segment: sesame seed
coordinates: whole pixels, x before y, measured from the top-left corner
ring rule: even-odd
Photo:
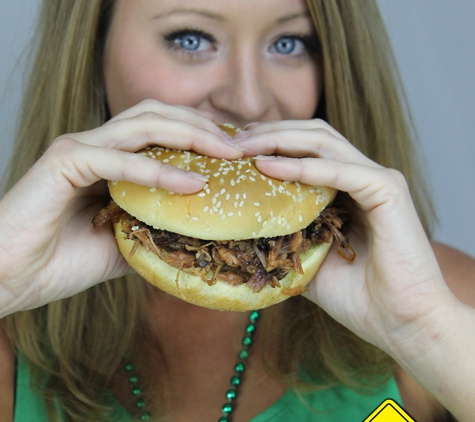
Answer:
[[[221,215],[220,219],[223,220],[226,218],[226,215],[222,214],[224,215]]]
[[[114,180],[113,182],[112,180],[112,184],[115,185],[117,184],[117,181]]]
[[[187,213],[185,217],[187,218],[185,219],[187,219],[191,218],[190,217],[189,213],[188,215]]]
[[[156,203],[160,208],[161,204],[159,201],[156,201]]]
[[[257,220],[260,224],[262,221],[262,216],[258,216]]]
[[[139,228],[140,227],[136,225],[132,227],[131,230],[134,231],[138,230]]]
[[[271,192],[267,192],[266,191],[265,196],[269,197],[273,195],[272,194]]]
[[[256,212],[254,216],[257,217],[260,215],[260,211]]]
[[[243,193],[243,199],[246,199],[247,198],[247,194],[245,193]]]
[[[221,175],[219,174],[221,173],[217,172],[212,175],[215,177],[217,177]]]
[[[254,204],[253,205],[257,207],[261,206],[260,205],[260,203],[258,202],[254,202]]]
[[[245,201],[241,201],[239,204],[239,208],[242,208],[244,204]]]
[[[255,237],[257,236],[257,233],[256,232],[252,232],[252,236]]]
[[[231,212],[226,215],[229,217],[231,217],[235,215],[233,214],[235,213]]]
[[[122,197],[125,197],[126,193],[126,191],[122,191]]]
[[[216,207],[220,208],[222,203],[222,201],[219,201],[216,205]]]
[[[231,186],[235,186],[235,182],[233,178],[230,183],[231,183]]]
[[[226,190],[224,187],[222,190],[221,188],[220,195],[223,195],[226,191]]]
[[[199,218],[195,216],[191,218],[193,221],[199,221]]]
[[[255,178],[250,176],[249,179],[254,182],[257,180]]]
[[[240,211],[238,211],[238,216],[241,217],[242,217],[242,212]]]
[[[299,217],[299,222],[302,222],[303,220],[303,218],[301,214]]]
[[[240,194],[238,193],[236,193],[235,198],[237,200],[239,200]]]
[[[206,205],[203,209],[203,213],[205,213],[209,211],[209,207],[207,206]]]
[[[223,208],[220,208],[219,211],[219,215],[223,215],[224,211]]]
[[[200,197],[204,197],[207,195],[203,192],[201,192],[197,195]]]

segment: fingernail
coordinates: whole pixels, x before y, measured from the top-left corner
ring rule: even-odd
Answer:
[[[274,161],[278,159],[278,157],[276,156],[270,156],[258,155],[252,158],[255,160],[260,161]]]
[[[245,132],[241,132],[237,134],[232,138],[236,141],[240,141],[239,142],[244,140],[250,137],[250,134],[249,134]]]
[[[262,124],[261,122],[254,122],[249,124],[245,126],[244,126],[243,130],[249,130],[258,126]]]
[[[241,147],[235,142],[234,142],[231,140],[224,139],[223,141],[228,145],[233,147],[234,148],[238,149],[242,151],[245,151],[245,149]]]
[[[193,172],[186,172],[188,177],[192,179],[198,180],[204,182],[208,182],[208,178],[207,177],[197,173]]]

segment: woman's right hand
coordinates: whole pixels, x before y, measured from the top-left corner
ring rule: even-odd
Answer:
[[[184,107],[166,105],[153,100],[146,100],[118,115],[102,126],[86,132],[63,135],[56,139],[32,168],[0,201],[0,317],[16,311],[30,309],[80,292],[102,281],[127,274],[129,267],[118,251],[111,229],[106,227],[94,230],[90,222],[98,209],[105,204],[108,189],[105,180],[125,180],[144,185],[161,187],[180,193],[192,193],[204,188],[205,180],[202,176],[160,163],[135,152],[149,145],[188,150],[220,158],[235,159],[243,156],[244,151],[231,142],[229,137],[212,122],[211,115]]]

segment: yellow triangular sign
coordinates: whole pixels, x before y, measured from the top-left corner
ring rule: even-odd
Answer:
[[[394,400],[388,399],[383,402],[364,422],[417,422],[407,414]]]

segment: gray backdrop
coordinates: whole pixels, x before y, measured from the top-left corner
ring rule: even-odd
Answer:
[[[391,37],[412,109],[427,173],[441,223],[435,232],[435,238],[475,256],[475,167],[473,163],[475,156],[475,24],[475,1],[469,0],[378,0]],[[39,0],[0,1],[0,129],[0,175],[4,169],[10,153],[16,117],[22,86],[22,70],[24,63],[24,50],[32,34]]]

